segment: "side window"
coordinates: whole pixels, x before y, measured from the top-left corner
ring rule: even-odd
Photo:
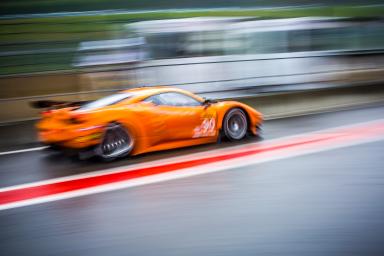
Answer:
[[[151,96],[145,99],[144,102],[151,102],[156,105],[175,106],[200,106],[201,104],[202,103],[193,98],[187,95],[180,93],[172,92],[168,92],[170,93],[163,93]]]
[[[145,102],[149,102],[154,104],[155,105],[163,105],[161,100],[158,94],[156,95],[154,95],[147,98],[143,100]]]
[[[158,95],[163,105],[174,106],[200,106],[201,104],[200,102],[193,98],[187,95],[180,93],[172,92],[168,92],[170,93],[163,93]]]

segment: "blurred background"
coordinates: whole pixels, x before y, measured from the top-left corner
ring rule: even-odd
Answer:
[[[372,84],[382,81],[384,64],[384,28],[383,23],[384,5],[379,1],[312,1],[294,1],[289,0],[259,1],[242,0],[234,1],[152,1],[93,0],[79,1],[68,0],[46,1],[17,0],[0,2],[0,108],[13,110],[1,113],[0,122],[7,122],[34,119],[39,113],[28,106],[30,101],[40,99],[83,100],[94,99],[121,89],[139,86],[167,85],[181,87],[211,98],[228,98],[249,96],[266,93],[361,84]]]
[[[1,0],[0,8],[0,189],[75,175],[85,175],[157,160],[161,162],[168,158],[200,152],[202,156],[211,157],[210,152],[234,146],[257,146],[265,142],[276,149],[279,139],[305,134],[311,143],[321,136],[336,132],[324,129],[377,120],[384,119],[384,3],[380,0],[118,0]],[[272,162],[246,166],[229,166],[227,171],[42,204],[0,211],[0,227],[1,255],[274,255],[358,255],[384,255],[384,212],[383,141],[376,137],[374,142],[326,151],[309,144],[305,155],[282,160],[278,152]],[[65,155],[47,153],[38,141],[34,127],[40,111],[31,107],[31,102],[39,100],[78,101],[95,99],[128,88],[157,85],[174,86],[193,91],[204,97],[219,99],[235,99],[248,104],[263,113],[266,120],[263,126],[263,142],[247,139],[239,144],[226,142],[125,158],[115,162],[79,161]],[[369,138],[375,129],[364,126],[360,129],[352,129],[346,138]],[[340,146],[344,135],[342,131],[331,136],[341,136],[338,144],[329,139],[329,147]],[[14,196],[35,195],[27,187]],[[285,149],[295,156],[296,148],[290,146]],[[286,139],[293,145],[305,144]]]

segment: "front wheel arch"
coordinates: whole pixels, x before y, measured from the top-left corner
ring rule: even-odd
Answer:
[[[228,139],[232,141],[237,141],[242,139],[246,136],[249,131],[250,123],[249,117],[247,111],[240,107],[233,107],[229,109],[228,109],[223,117],[220,131],[221,135],[218,136],[224,136]],[[231,124],[228,123],[231,122]]]

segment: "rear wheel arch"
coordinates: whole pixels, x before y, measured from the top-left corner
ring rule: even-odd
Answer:
[[[132,128],[127,127],[124,123],[117,121],[111,121],[106,123],[100,143],[95,150],[96,154],[104,160],[111,160],[125,156],[130,154],[136,146],[137,142],[133,132],[132,133]]]

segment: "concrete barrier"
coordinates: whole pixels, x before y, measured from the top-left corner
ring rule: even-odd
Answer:
[[[245,98],[239,100],[261,111],[267,119],[271,119],[289,116],[293,116],[339,109],[347,107],[384,102],[384,86],[380,84],[376,85],[365,85],[337,88],[332,88],[304,91],[283,93],[267,94],[254,97]]]
[[[318,89],[310,90],[259,94],[259,95],[236,99],[250,105],[261,111],[268,118],[272,118],[303,114],[334,109],[342,107],[355,106],[369,103],[384,102],[384,86],[380,84],[374,85],[359,85],[344,87]],[[51,99],[46,97],[37,97],[33,98],[20,98],[16,100],[0,100],[0,123],[9,123],[35,119],[39,117],[39,110],[34,109],[30,106],[30,102],[34,100],[45,99]],[[57,100],[71,101],[90,100],[96,99],[111,93],[109,90],[105,92],[99,92],[83,94],[70,94],[62,96],[51,96],[52,99]]]

